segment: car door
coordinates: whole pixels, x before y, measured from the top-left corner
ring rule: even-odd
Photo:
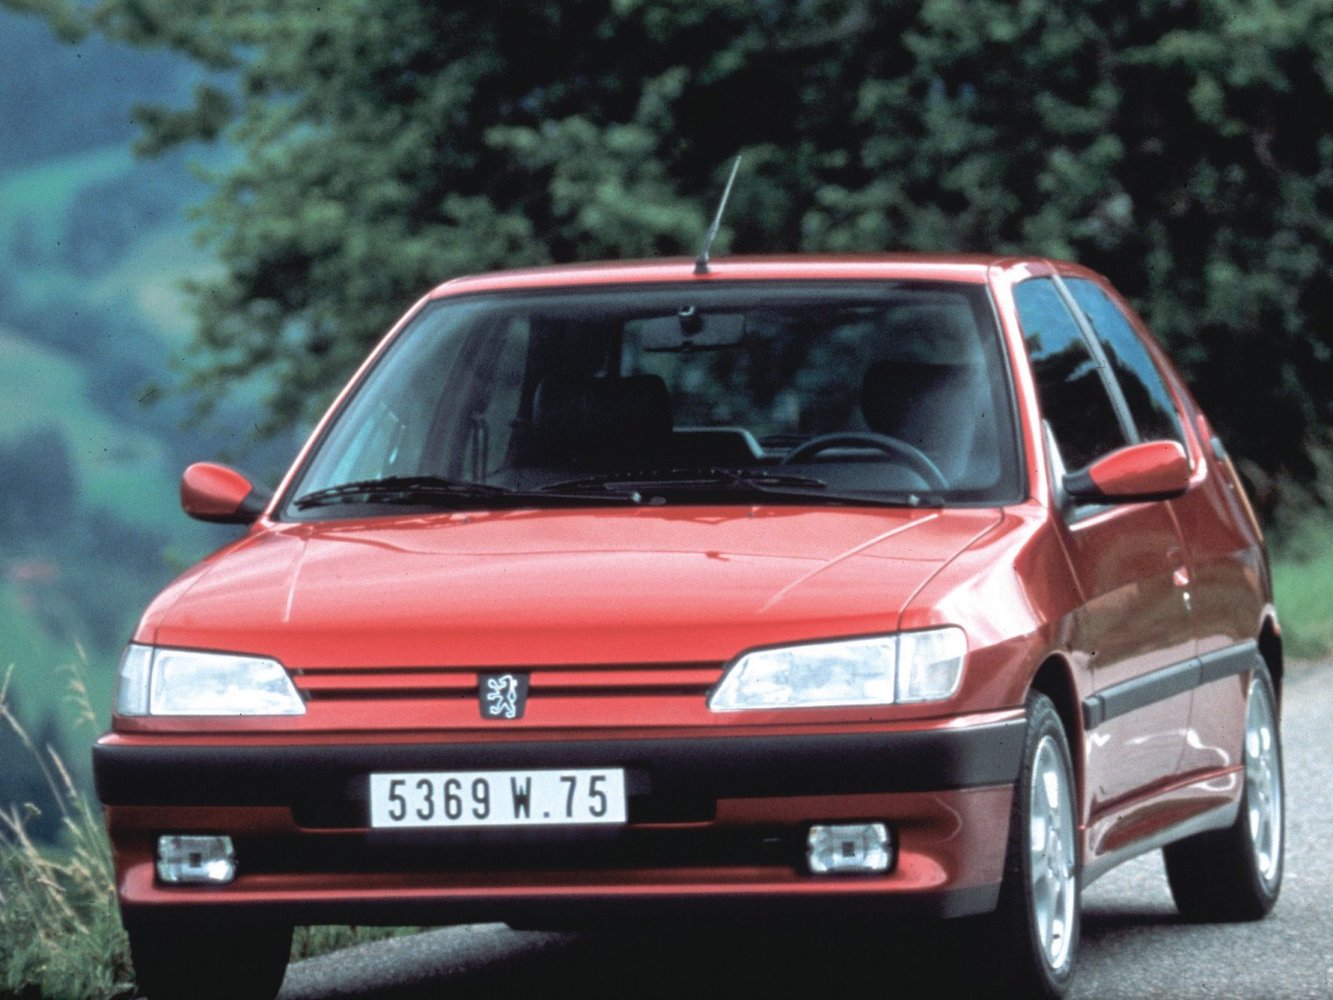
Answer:
[[[1246,685],[1235,678],[1253,667],[1255,652],[1255,628],[1262,615],[1266,570],[1258,528],[1223,449],[1204,422],[1191,412],[1190,402],[1171,392],[1163,366],[1151,355],[1130,312],[1115,296],[1090,279],[1069,277],[1063,283],[1092,328],[1116,372],[1139,432],[1145,437],[1177,439],[1191,454],[1194,471],[1188,491],[1170,503],[1184,539],[1190,580],[1185,593],[1191,609],[1199,659],[1198,687],[1194,690],[1190,727],[1179,770],[1188,774],[1234,763],[1245,709]],[[1186,435],[1184,423],[1193,423],[1193,433]]]
[[[1178,522],[1168,501],[1099,505],[1060,502],[1061,533],[1081,592],[1081,607],[1069,624],[1069,646],[1076,663],[1088,670],[1094,695],[1084,700],[1086,791],[1091,818],[1167,781],[1178,770],[1192,698],[1184,674],[1196,651],[1188,603],[1189,565]],[[1076,319],[1070,297],[1056,278],[1032,278],[1015,286],[1014,298],[1038,389],[1056,481],[1115,449],[1142,439],[1128,411],[1124,395],[1085,320]]]

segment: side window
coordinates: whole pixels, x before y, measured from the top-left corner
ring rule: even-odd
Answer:
[[[1184,442],[1178,416],[1168,389],[1150,354],[1123,313],[1096,283],[1086,279],[1065,279],[1066,286],[1092,327],[1114,371],[1140,436],[1144,440],[1166,438]]]
[[[1128,443],[1094,359],[1075,320],[1052,281],[1045,279],[1032,279],[1017,285],[1013,294],[1045,417],[1058,445],[1065,466],[1071,470],[1080,469],[1102,455]]]

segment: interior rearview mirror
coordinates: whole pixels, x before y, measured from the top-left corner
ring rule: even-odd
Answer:
[[[740,313],[703,313],[692,305],[681,308],[675,315],[652,317],[640,321],[640,342],[643,349],[650,352],[685,352],[693,350],[714,350],[739,344],[744,335],[745,315]]]

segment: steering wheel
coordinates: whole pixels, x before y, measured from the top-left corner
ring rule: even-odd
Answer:
[[[797,446],[782,459],[781,464],[793,464],[809,460],[822,451],[838,447],[868,447],[877,449],[902,460],[927,483],[931,489],[943,491],[948,489],[948,483],[940,469],[932,459],[918,448],[898,438],[880,433],[848,431],[819,435]]]

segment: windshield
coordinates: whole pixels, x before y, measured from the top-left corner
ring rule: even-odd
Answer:
[[[555,506],[590,500],[630,503],[765,502],[936,504],[1005,502],[1019,495],[1019,480],[1007,374],[989,300],[983,286],[950,283],[751,283],[600,288],[446,298],[427,305],[397,337],[329,425],[286,500],[288,517],[360,516],[415,506],[475,509],[503,505],[506,497]]]

